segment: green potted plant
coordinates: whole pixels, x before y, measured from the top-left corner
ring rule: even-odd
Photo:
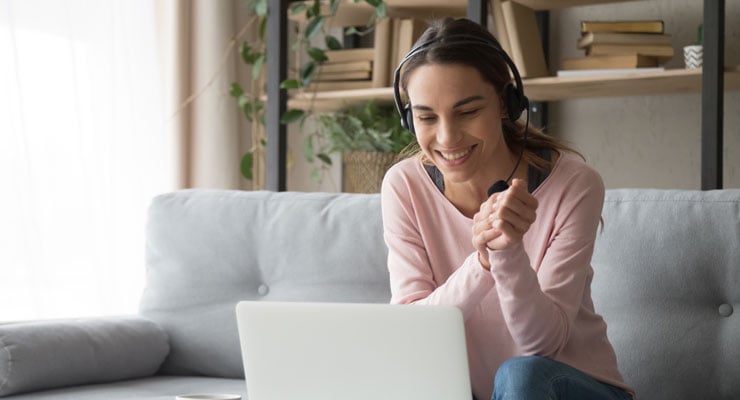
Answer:
[[[685,66],[687,69],[691,69],[700,68],[703,63],[703,25],[699,24],[697,31],[697,36],[696,41],[693,45],[689,45],[684,47],[684,54]]]
[[[256,19],[256,23],[259,28],[256,40],[243,40],[239,48],[239,55],[244,64],[252,69],[251,80],[248,90],[243,89],[239,82],[232,82],[230,94],[236,99],[238,106],[252,126],[253,132],[253,147],[243,155],[240,165],[242,176],[251,182],[254,178],[253,169],[257,158],[261,158],[266,142],[263,129],[265,108],[262,97],[264,82],[264,67],[266,59],[266,39],[265,35],[268,0],[248,0],[248,5]],[[305,0],[293,2],[289,10],[290,15],[304,15],[305,22],[295,27],[296,39],[292,46],[292,50],[307,55],[306,59],[292,77],[281,82],[280,87],[286,89],[296,89],[308,87],[320,67],[327,59],[325,50],[338,50],[343,48],[340,40],[326,31],[325,22],[335,15],[343,0]],[[351,27],[342,33],[346,35],[363,35],[372,32],[377,20],[387,17],[385,0],[352,0],[353,3],[367,3],[374,11],[364,28]],[[299,122],[302,127],[306,119],[312,116],[313,110],[289,109],[281,116],[281,123],[290,124]],[[314,39],[323,36],[323,44],[316,44]]]
[[[304,156],[310,162],[315,163],[316,167],[312,172],[312,179],[320,180],[323,172],[332,165],[330,154],[342,153],[344,183],[343,191],[354,193],[378,193],[383,176],[404,149],[415,141],[411,133],[401,127],[399,117],[394,105],[379,103],[373,100],[368,100],[361,103],[350,105],[332,113],[318,113],[311,116],[316,125],[315,130],[307,135],[304,142]]]

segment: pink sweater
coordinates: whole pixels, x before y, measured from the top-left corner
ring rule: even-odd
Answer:
[[[490,251],[491,273],[481,266],[471,240],[472,220],[459,212],[436,187],[417,158],[406,159],[389,169],[382,186],[382,209],[385,240],[389,250],[388,262],[393,304],[454,304],[461,309],[465,319],[468,353],[473,392],[477,399],[490,399],[496,370],[508,358],[521,355],[541,355],[566,363],[601,381],[632,391],[624,382],[617,368],[616,356],[607,338],[605,321],[594,310],[590,290],[593,273],[590,263],[604,198],[604,187],[600,175],[576,157],[567,154],[560,157],[547,179],[533,193],[539,203],[536,220],[524,236],[522,244],[501,251]]]

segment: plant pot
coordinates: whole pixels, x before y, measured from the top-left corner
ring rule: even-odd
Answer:
[[[702,67],[703,61],[703,45],[691,45],[684,47],[684,53],[685,67],[688,69],[693,69]]]
[[[394,162],[398,155],[390,152],[368,152],[359,151],[355,152],[346,152],[342,154],[343,162],[343,191],[349,193],[379,193],[380,191],[382,180],[386,172]]]

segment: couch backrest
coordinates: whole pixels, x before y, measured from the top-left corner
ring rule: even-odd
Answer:
[[[608,190],[603,213],[604,231],[598,236],[593,262],[595,273],[592,289],[595,306],[608,322],[608,333],[617,353],[621,370],[627,382],[636,387],[639,398],[655,400],[672,399],[740,399],[740,313],[733,313],[740,303],[740,190],[709,191],[633,190]]]
[[[251,192],[200,189],[180,191],[157,197],[152,203],[147,230],[147,286],[141,302],[141,314],[161,324],[170,336],[171,352],[163,368],[164,373],[243,377],[234,310],[237,301],[257,299],[344,302],[388,302],[390,295],[378,195]],[[733,312],[740,302],[740,190],[692,191],[629,189],[606,191],[603,232],[598,235],[593,261],[595,275],[591,291],[597,311],[605,317],[625,380],[636,388],[641,399],[740,399],[740,314]]]
[[[199,374],[224,377],[244,377],[235,317],[235,304],[241,300],[348,302],[389,302],[390,295],[386,265],[387,250],[383,241],[379,196],[317,193],[286,193],[213,190],[198,189],[178,191],[155,198],[150,208],[146,235],[147,283],[140,305],[140,313],[162,325],[170,336],[171,351],[161,372],[171,374]]]

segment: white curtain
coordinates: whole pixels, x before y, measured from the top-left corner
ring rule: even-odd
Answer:
[[[144,280],[144,233],[147,208],[153,196],[176,188],[171,147],[166,134],[161,81],[157,60],[154,8],[152,0],[0,0],[0,189],[0,321],[135,313]]]

